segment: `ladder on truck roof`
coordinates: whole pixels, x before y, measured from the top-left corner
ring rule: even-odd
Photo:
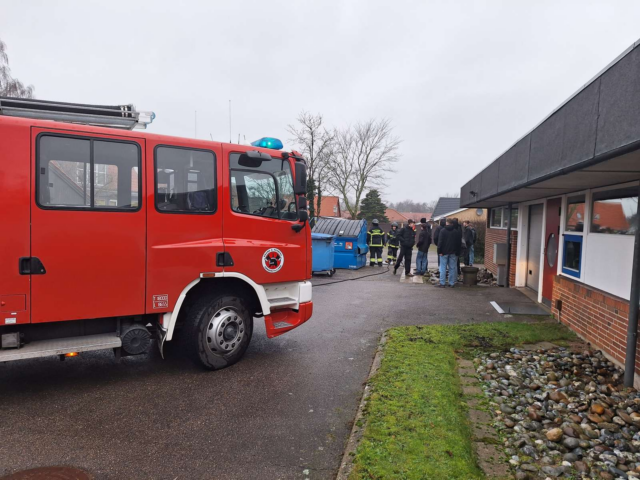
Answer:
[[[110,106],[79,104],[32,99],[27,99],[7,97],[0,97],[0,115],[74,123],[132,130],[136,128],[143,129],[155,119],[155,113],[149,112],[137,111],[133,105]]]

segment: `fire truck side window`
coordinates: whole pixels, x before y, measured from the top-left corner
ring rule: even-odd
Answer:
[[[175,147],[162,146],[156,148],[155,156],[156,170],[155,202],[157,210],[164,213],[212,213],[216,211],[215,155],[212,151],[197,150]]]
[[[240,160],[240,154],[230,154],[231,196],[231,207],[235,212],[266,217],[290,220],[298,220],[298,215],[293,186],[293,180],[289,161],[276,158],[251,166],[247,163],[243,164]]]
[[[57,208],[103,209],[117,210],[136,210],[139,206],[138,193],[141,181],[140,174],[140,151],[137,145],[133,143],[45,135],[38,138],[38,204],[44,207]],[[93,180],[90,178],[93,169]]]

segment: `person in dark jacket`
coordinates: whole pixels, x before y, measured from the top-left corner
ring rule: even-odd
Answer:
[[[458,275],[461,275],[460,259],[460,255],[462,255],[466,248],[463,239],[463,233],[462,226],[459,222],[458,217],[452,218],[454,227],[459,231],[460,237],[460,248],[456,262],[457,271]]]
[[[433,244],[437,246],[440,231],[445,228],[446,222],[445,218],[441,218],[438,225],[435,229],[432,236],[433,238]],[[440,258],[438,255],[438,266],[440,266]]]
[[[416,264],[416,275],[426,275],[428,264],[428,251],[432,241],[431,236],[431,229],[424,217],[420,221],[421,230],[418,237],[418,241],[416,245],[418,249]]]
[[[466,246],[464,257],[464,262],[466,266],[473,266],[474,260],[474,246],[476,241],[477,235],[475,229],[470,221],[467,220],[463,222],[463,238],[465,242]]]
[[[395,263],[397,259],[397,255],[400,244],[399,245],[398,232],[398,222],[393,222],[390,230],[387,234],[387,246],[388,250],[387,261],[386,263],[390,265]]]
[[[447,219],[445,228],[440,231],[437,247],[438,256],[440,257],[440,287],[444,289],[448,266],[449,278],[449,286],[453,288],[457,279],[457,275],[456,260],[460,257],[462,241],[461,236],[461,232],[455,227],[452,219]]]
[[[415,244],[415,223],[411,218],[408,222],[407,226],[403,227],[398,234],[398,238],[400,243],[400,252],[393,270],[394,276],[403,260],[404,260],[405,270],[405,276],[413,276],[411,272],[412,250]]]
[[[381,268],[383,264],[382,254],[383,256],[383,249],[386,243],[386,234],[379,226],[379,221],[376,219],[372,219],[372,226],[367,235],[367,245],[369,246],[370,254],[370,266],[379,265]]]

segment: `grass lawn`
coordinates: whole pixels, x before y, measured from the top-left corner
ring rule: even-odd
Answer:
[[[371,381],[372,392],[364,412],[365,431],[355,454],[351,479],[483,479],[484,475],[476,464],[472,448],[471,433],[467,418],[467,407],[461,396],[462,391],[456,369],[456,352],[471,359],[476,351],[483,349],[495,351],[524,343],[570,340],[576,338],[568,329],[554,322],[545,321],[533,323],[487,323],[470,325],[397,327],[389,330],[381,366]]]

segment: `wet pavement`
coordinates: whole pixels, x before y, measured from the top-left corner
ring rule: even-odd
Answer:
[[[390,272],[350,281],[387,268],[367,267],[357,271],[339,271],[332,278],[314,277],[314,316],[308,323],[281,337],[267,340],[263,322],[257,321],[253,339],[244,360],[232,367],[218,372],[204,372],[171,350],[163,361],[155,349],[146,355],[115,360],[111,352],[92,352],[61,362],[53,357],[0,365],[0,475],[23,469],[54,465],[68,465],[84,469],[99,479],[327,479],[335,476],[380,336],[385,329],[396,325],[468,323],[503,320],[488,301],[522,302],[527,300],[519,291],[488,287],[441,289],[425,284],[404,284]]]

